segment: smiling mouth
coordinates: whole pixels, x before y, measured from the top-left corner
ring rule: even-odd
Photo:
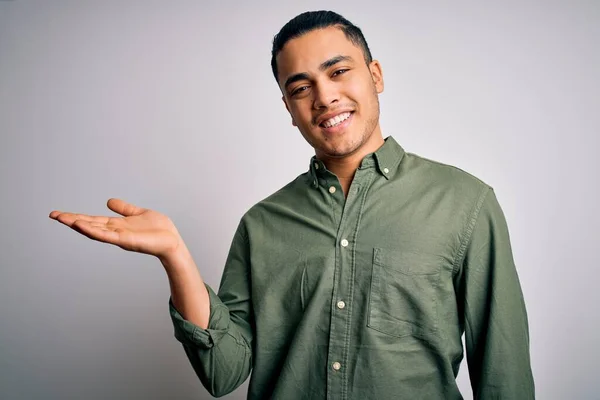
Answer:
[[[352,112],[344,112],[334,117],[324,121],[320,124],[318,125],[324,128],[330,128],[335,127],[339,125],[349,118],[351,116]]]

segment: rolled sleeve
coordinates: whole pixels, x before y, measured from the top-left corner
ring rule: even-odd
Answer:
[[[177,340],[185,345],[207,349],[212,348],[226,333],[229,325],[228,310],[214,291],[208,284],[204,284],[209,294],[210,306],[210,314],[208,328],[204,329],[185,319],[174,306],[171,297],[169,299],[169,308],[172,321],[174,328],[174,335]]]
[[[185,319],[173,304],[172,298],[169,298],[169,306],[175,337],[182,345],[191,364],[205,388],[214,396],[222,396],[234,390],[248,378],[252,368],[252,345],[253,337],[252,308],[250,295],[248,242],[243,223],[240,222],[231,246],[218,293],[205,283],[209,298],[209,316],[208,327],[204,329]]]

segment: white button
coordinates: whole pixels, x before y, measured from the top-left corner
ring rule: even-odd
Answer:
[[[349,243],[346,239],[344,239],[341,241],[341,245],[344,247],[347,247]]]
[[[389,173],[389,169],[388,168],[384,168],[384,170],[383,170],[385,174]]]
[[[334,362],[332,365],[333,369],[337,371],[338,370],[341,368],[341,364],[338,362]]]
[[[332,194],[336,192],[336,188],[333,186],[332,185],[329,189],[329,192]]]
[[[319,164],[318,163],[314,163],[314,165],[315,169],[319,169]]]
[[[337,302],[337,306],[340,310],[341,309],[345,308],[345,302],[343,301],[339,301]]]

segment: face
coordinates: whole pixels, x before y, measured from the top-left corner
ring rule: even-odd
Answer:
[[[379,124],[379,107],[378,94],[383,91],[383,80],[380,64],[375,60],[367,66],[362,50],[347,39],[342,30],[336,27],[329,27],[312,31],[292,40],[288,41],[277,57],[279,84],[283,94],[283,100],[292,118],[293,125],[298,127],[303,136],[314,149],[318,158],[344,158],[360,152],[365,153],[377,150],[372,145],[382,139]]]

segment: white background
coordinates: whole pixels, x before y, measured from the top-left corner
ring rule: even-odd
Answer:
[[[113,216],[104,203],[114,196],[168,214],[176,223],[207,282],[217,288],[234,230],[244,211],[306,170],[312,150],[291,123],[269,68],[272,36],[290,19],[302,11],[327,8],[337,11],[361,27],[384,72],[385,92],[380,96],[383,136],[393,135],[407,151],[463,168],[494,187],[509,224],[515,258],[529,313],[533,370],[539,399],[598,399],[598,305],[599,183],[600,3],[596,1],[526,2],[304,1],[300,2],[100,1],[0,1],[0,399],[188,399],[209,398],[174,337],[168,310],[169,284],[158,260],[92,241],[47,217],[52,209]],[[465,363],[458,378],[466,398],[471,398]],[[227,399],[245,399],[246,384]]]

